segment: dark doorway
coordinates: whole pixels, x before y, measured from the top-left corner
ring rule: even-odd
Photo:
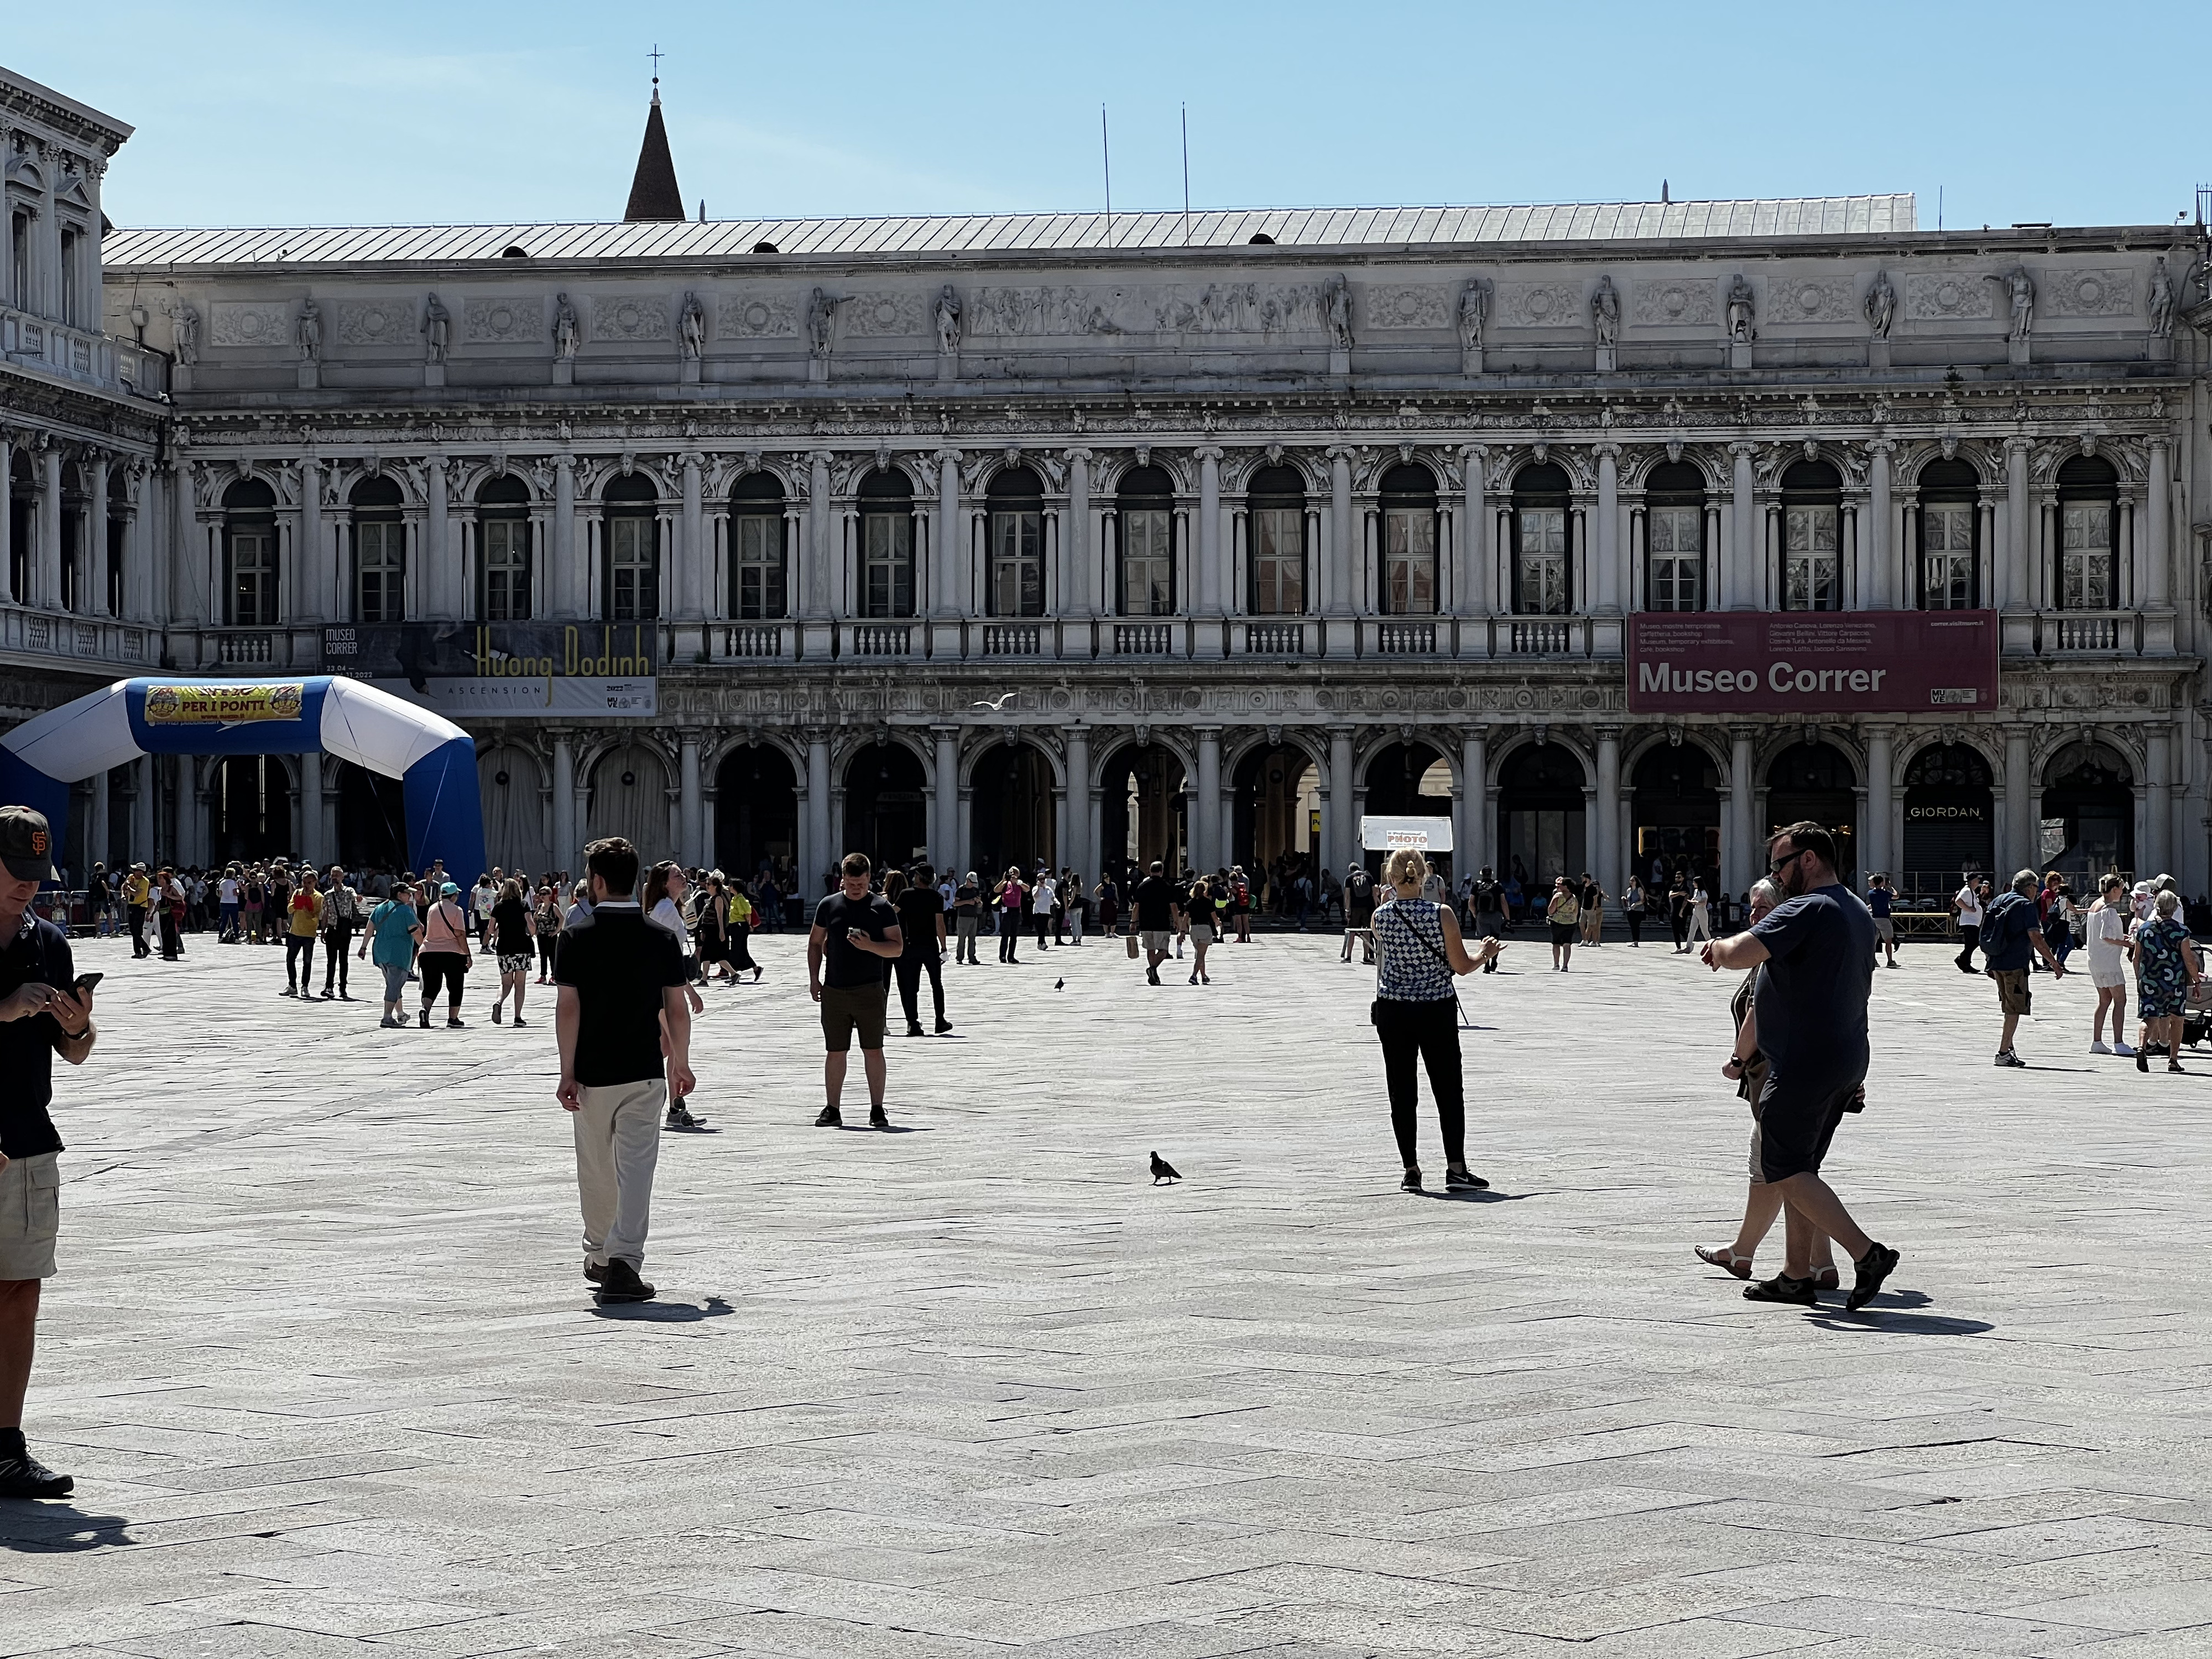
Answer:
[[[765,744],[736,749],[725,757],[716,772],[715,864],[731,878],[750,881],[771,863],[781,871],[792,868],[796,856],[798,811],[794,769],[781,750]]]
[[[994,744],[975,763],[971,794],[972,865],[987,882],[1015,864],[1030,872],[1039,863],[1055,864],[1054,775],[1048,757],[1032,744]]]
[[[846,775],[844,851],[866,853],[878,869],[902,868],[927,854],[927,782],[920,760],[911,750],[896,743],[880,742],[863,747],[848,763]]]
[[[1855,840],[1856,811],[1856,775],[1849,759],[1829,744],[1817,742],[1791,745],[1777,756],[1768,769],[1768,836],[1793,823],[1812,820],[1827,829],[1837,842],[1838,876],[1845,884],[1854,884],[1856,873]]]
[[[1437,750],[1424,742],[1389,744],[1370,757],[1365,769],[1366,794],[1364,812],[1366,816],[1449,818],[1452,816],[1452,783],[1449,766]],[[1451,875],[1451,854],[1432,851],[1426,855],[1431,866],[1448,878]],[[1370,872],[1379,874],[1384,854],[1379,850],[1363,850],[1362,855]]]
[[[338,766],[338,860],[349,870],[379,868],[397,872],[407,868],[406,820],[403,782],[349,762],[332,760],[325,763]]]
[[[2135,796],[2130,768],[2125,758],[2103,744],[2076,741],[2062,749],[2047,765],[2041,806],[2044,868],[2056,868],[2067,876],[2077,896],[2088,898],[2092,878],[2115,871],[2131,880],[2134,877],[2133,827]],[[2053,840],[2059,841],[2059,851],[2049,851]]]
[[[1665,894],[1676,871],[1683,872],[1709,893],[1718,893],[1721,806],[1717,768],[1711,757],[1694,743],[1655,746],[1638,760],[1632,776],[1633,871],[1652,893]]]
[[[1585,774],[1580,758],[1560,744],[1549,743],[1522,746],[1508,757],[1500,771],[1498,807],[1500,878],[1510,875],[1521,883],[1527,902],[1540,914],[1544,891],[1558,875],[1578,876],[1587,868]]]
[[[1179,759],[1163,745],[1125,745],[1110,758],[1102,776],[1100,858],[1103,870],[1124,871],[1133,862],[1139,870],[1157,859],[1178,873],[1183,866],[1188,843],[1184,768]]]
[[[1287,874],[1310,866],[1314,842],[1311,820],[1318,809],[1317,769],[1305,751],[1285,744],[1255,750],[1238,763],[1233,776],[1232,834],[1228,856],[1255,879],[1261,871],[1282,868]]]
[[[258,860],[290,852],[292,792],[289,775],[280,758],[266,756],[230,756],[219,762],[210,787],[210,858],[218,865],[234,860]]]
[[[1917,752],[1908,764],[1904,780],[1902,867],[1893,874],[1893,886],[1903,896],[1948,900],[1958,887],[1963,872],[1990,873],[1994,861],[1992,775],[1987,761],[1968,744],[1937,744]]]

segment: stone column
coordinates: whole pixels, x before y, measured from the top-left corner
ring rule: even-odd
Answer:
[[[1195,811],[1190,856],[1194,868],[1210,874],[1220,862],[1221,833],[1220,830],[1221,790],[1219,727],[1204,726],[1195,729],[1197,742],[1197,775],[1194,785]]]
[[[2158,726],[2149,728],[2146,738],[2145,828],[2138,878],[2144,878],[2171,871],[2172,736],[2168,726]]]
[[[580,604],[581,576],[576,542],[575,462],[573,455],[564,453],[555,456],[555,502],[550,530],[550,557],[546,587],[551,615],[556,618],[569,618],[589,614]]]
[[[2170,529],[2172,480],[2168,443],[2163,436],[2153,437],[2148,446],[2148,473],[2146,483],[2146,528],[2144,608],[2155,611],[2166,609],[2170,603],[2172,559]]]
[[[305,454],[296,464],[300,501],[296,550],[299,576],[295,584],[300,615],[319,623],[334,619],[332,563],[324,541],[321,513],[321,464],[317,457]]]
[[[581,870],[580,839],[577,823],[574,745],[570,732],[557,728],[550,733],[552,743],[552,859],[556,868],[567,868],[580,878]]]
[[[4,428],[0,430],[0,600],[17,600],[21,597],[13,592],[13,559],[12,467],[14,445]]]
[[[1866,446],[1869,457],[1869,503],[1867,532],[1863,539],[1867,562],[1860,588],[1863,608],[1875,610],[1895,609],[1896,573],[1892,533],[1893,516],[1891,491],[1891,456],[1895,446],[1887,440],[1875,440]]]
[[[1597,728],[1595,796],[1589,817],[1596,880],[1603,890],[1613,894],[1621,890],[1623,872],[1619,843],[1620,815],[1620,727],[1602,725]]]
[[[1322,599],[1325,615],[1332,618],[1348,618],[1354,614],[1357,529],[1352,504],[1351,467],[1352,451],[1340,445],[1328,451],[1331,465],[1331,544]]]
[[[2033,444],[2027,437],[2014,437],[2006,441],[2007,533],[2002,565],[1997,569],[1994,606],[2000,609],[2032,609],[2033,586],[2030,580],[2033,516],[2029,494],[2029,464]]]
[[[831,782],[829,733],[817,729],[807,733],[806,832],[799,874],[802,893],[807,896],[810,915],[812,901],[819,897],[822,876],[839,854],[832,842],[830,805]]]
[[[130,830],[125,860],[152,862],[155,857],[155,830],[156,783],[152,757],[143,756],[130,763],[132,782]]]
[[[703,800],[702,783],[700,738],[696,732],[686,731],[679,737],[679,857],[688,868],[705,863],[703,847]]]
[[[322,838],[323,755],[318,750],[307,750],[301,756],[296,820],[299,826],[298,853],[317,869],[325,867],[331,861],[331,850],[324,845]]]
[[[1753,460],[1755,446],[1743,441],[1729,446],[1734,459],[1732,513],[1734,534],[1731,556],[1723,565],[1720,609],[1740,610],[1757,609],[1764,585],[1759,580],[1764,528],[1756,507]]]
[[[1079,446],[1065,452],[1068,468],[1068,507],[1065,542],[1067,567],[1073,575],[1073,586],[1064,592],[1065,608],[1069,615],[1088,618],[1098,616],[1100,605],[1097,562],[1091,549],[1089,463],[1092,452]]]
[[[1096,882],[1097,876],[1092,862],[1094,854],[1089,834],[1090,768],[1087,728],[1074,723],[1065,732],[1066,802],[1066,834],[1061,841],[1060,863]]]
[[[1895,878],[1893,833],[1893,731],[1884,725],[1864,728],[1867,760],[1865,806],[1860,832],[1863,850],[1861,878],[1885,872]]]
[[[1222,597],[1226,586],[1221,568],[1219,465],[1224,452],[1216,446],[1205,446],[1195,451],[1200,462],[1197,550],[1198,574],[1197,615],[1210,618],[1223,615]]]
[[[438,619],[455,619],[459,614],[452,606],[452,595],[455,590],[450,551],[448,504],[449,479],[447,458],[441,453],[434,453],[426,459],[427,509],[424,526],[424,568],[417,586],[430,616]]]
[[[1462,776],[1464,806],[1464,848],[1455,866],[1464,873],[1473,873],[1493,863],[1491,844],[1492,817],[1486,780],[1486,731],[1478,726],[1462,732]]]
[[[1595,445],[1597,491],[1595,510],[1597,520],[1594,550],[1596,565],[1594,585],[1595,610],[1599,614],[1615,615],[1621,610],[1620,555],[1619,532],[1618,462],[1620,446],[1610,443]],[[1617,876],[1608,865],[1597,880],[1607,891]]]
[[[77,611],[81,614],[100,617],[112,613],[108,599],[107,561],[109,513],[107,495],[111,463],[106,456],[95,454],[80,465],[88,495],[84,533],[81,539]]]
[[[831,565],[839,554],[834,540],[835,516],[831,506],[830,454],[826,450],[816,450],[810,456],[810,568],[807,617],[818,619],[831,615]]]
[[[695,452],[682,456],[683,555],[681,594],[684,617],[690,621],[702,620],[706,613],[706,569],[711,560],[709,545],[705,534],[702,491],[702,457]]]
[[[43,492],[37,508],[36,571],[33,602],[41,609],[59,610],[62,600],[61,563],[62,538],[62,453],[58,444],[48,441],[41,451]]]
[[[1349,726],[1330,727],[1329,779],[1325,832],[1329,865],[1340,876],[1357,853],[1357,826],[1354,821],[1353,730]]]
[[[2003,842],[2003,867],[1999,872],[1999,891],[2014,872],[2036,865],[2039,827],[2030,767],[2030,728],[2021,725],[2005,727],[2003,793],[2006,808],[2006,822]]]
[[[199,624],[208,620],[207,605],[210,585],[204,554],[204,539],[196,532],[194,463],[179,453],[173,461],[173,483],[171,494],[173,513],[174,556],[170,566],[169,619],[187,624]]]
[[[965,856],[958,838],[958,727],[951,726],[933,726],[935,750],[931,803],[930,836],[933,862],[940,871],[962,867]]]
[[[1729,893],[1741,895],[1760,872],[1754,868],[1758,850],[1754,820],[1756,795],[1753,774],[1755,728],[1739,726],[1730,729],[1731,744],[1726,838],[1723,848],[1722,880]]]
[[[967,615],[967,578],[969,559],[961,508],[960,451],[949,448],[939,452],[939,519],[936,554],[938,568],[931,574],[932,617],[948,619]]]

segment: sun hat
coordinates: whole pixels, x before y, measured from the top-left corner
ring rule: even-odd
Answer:
[[[449,881],[443,884],[441,888],[441,896],[458,896],[459,890],[456,884]]]

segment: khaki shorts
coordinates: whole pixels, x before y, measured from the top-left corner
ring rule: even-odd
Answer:
[[[1144,930],[1141,933],[1141,943],[1146,951],[1166,954],[1173,950],[1173,934],[1167,930]]]
[[[0,1281],[42,1279],[56,1274],[55,1247],[58,1231],[59,1154],[50,1152],[12,1160],[0,1173]]]
[[[2027,1015],[2032,1013],[2029,975],[2027,969],[1991,970],[1998,989],[2001,1012],[2008,1015]]]
[[[1894,924],[1890,918],[1874,918],[1874,924],[1878,941],[1886,944],[1893,944],[1895,940]]]
[[[1190,927],[1188,936],[1194,944],[1209,946],[1214,942],[1215,931],[1212,927],[1198,924]]]
[[[823,986],[819,1006],[827,1052],[848,1053],[856,1030],[862,1051],[880,1050],[884,1046],[886,1022],[887,986],[881,984],[843,988]]]

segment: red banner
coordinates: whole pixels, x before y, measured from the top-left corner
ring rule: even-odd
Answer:
[[[1808,714],[1994,710],[1997,707],[1999,621],[1994,611],[1638,613],[1628,618],[1628,707],[1634,714]]]

